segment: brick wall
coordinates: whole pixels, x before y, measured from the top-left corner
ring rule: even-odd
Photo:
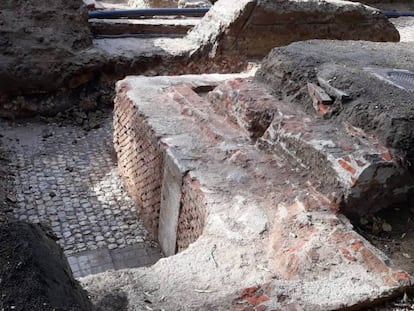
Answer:
[[[133,197],[138,206],[139,212],[148,230],[157,235],[160,205],[163,160],[162,159],[162,152],[150,127],[146,122],[144,117],[129,100],[125,100],[122,95],[115,100],[114,123],[114,145],[118,158],[118,166],[120,173],[129,192]]]
[[[182,190],[180,216],[179,214],[177,233],[177,250],[180,251],[184,250],[202,234],[205,222],[206,214],[206,207],[204,195],[200,187],[200,183],[188,175],[184,178]]]

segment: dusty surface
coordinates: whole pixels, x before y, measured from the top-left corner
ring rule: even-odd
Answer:
[[[186,37],[179,40],[170,40],[166,37],[159,40],[120,40],[97,42],[92,46],[91,35],[87,25],[87,16],[81,0],[54,2],[52,8],[46,0],[38,0],[29,7],[22,1],[15,3],[11,1],[1,2],[3,40],[0,65],[1,107],[0,114],[6,116],[44,114],[65,109],[74,101],[80,101],[86,96],[100,102],[99,89],[128,74],[143,74],[150,67],[162,66],[167,67],[178,62],[185,66],[189,57],[195,62],[211,62],[206,55],[222,55],[216,50],[222,46],[236,58],[247,55],[263,57],[273,46],[311,38],[324,38],[381,40],[396,40],[398,35],[392,25],[380,15],[370,9],[348,3],[330,2],[323,6],[294,1],[283,2],[283,11],[280,16],[275,13],[274,7],[265,1],[252,1],[237,2],[237,6],[226,0],[216,2],[211,12],[203,20],[203,24]],[[326,14],[328,27],[317,27],[313,17],[320,10],[330,9],[332,14]],[[271,20],[279,17],[283,22],[277,25],[268,22],[264,24],[258,23],[256,19]],[[293,11],[297,16],[296,20],[301,20],[301,24],[292,24],[288,17]],[[17,18],[13,14],[17,4],[25,13]],[[349,23],[348,15],[354,16],[358,23]],[[47,103],[44,93],[48,93],[53,99]],[[197,73],[197,69],[191,68],[185,73]],[[36,94],[37,96],[16,97],[16,95]],[[353,24],[349,31],[344,31],[344,26]],[[249,22],[245,24],[245,18],[249,18]],[[224,32],[228,38],[223,40]],[[114,4],[123,3],[114,0]],[[257,4],[257,10],[251,10]],[[263,38],[258,41],[251,38]],[[212,19],[212,14],[218,15]]]
[[[412,224],[414,217],[414,211],[412,201],[411,205],[408,201],[407,204],[385,210],[378,213],[373,218],[361,219],[356,224],[361,232],[377,247],[389,256],[393,261],[396,264],[414,276],[414,229]]]
[[[0,308],[5,311],[43,310],[48,311],[56,310],[67,311],[85,311],[92,310],[92,305],[89,301],[86,293],[71,275],[70,268],[60,248],[55,242],[55,237],[38,226],[20,222],[13,222],[0,225]]]
[[[395,26],[398,30],[400,34],[400,41],[403,42],[413,42],[414,40],[414,17],[401,17],[397,18],[393,18],[389,20],[395,25]]]
[[[256,283],[258,279],[262,281],[276,276],[269,274],[266,259],[258,263],[256,259],[265,256],[262,252],[255,253],[254,249],[246,252],[240,251],[239,247],[251,248],[251,244],[262,243],[262,237],[258,240],[254,237],[248,236],[245,242],[236,241],[229,244],[220,240],[223,237],[215,237],[219,242],[212,247],[213,240],[201,240],[194,246],[190,246],[189,250],[177,256],[174,260],[182,260],[178,267],[166,259],[155,266],[147,269],[127,270],[102,274],[98,276],[82,280],[92,292],[94,302],[104,310],[146,310],[159,308],[167,310],[182,309],[199,309],[199,305],[204,305],[206,310],[211,310],[218,306],[218,309],[228,310],[230,301],[235,299],[244,307],[243,300],[232,282],[227,280],[238,280],[240,286],[249,286]],[[106,160],[108,155],[102,146],[107,146],[106,142],[99,146],[100,139],[108,139],[107,129],[91,130],[94,126],[93,122],[86,125],[85,140],[79,139],[75,132],[79,129],[74,130],[74,137],[66,131],[74,129],[71,125],[65,125],[61,128],[55,124],[51,126],[52,136],[45,137],[36,130],[30,133],[31,137],[52,154],[58,155],[63,159],[62,166],[57,160],[56,169],[43,161],[49,157],[45,154],[38,153],[40,161],[38,168],[45,172],[33,172],[31,167],[21,166],[14,160],[11,164],[4,161],[4,155],[10,153],[9,149],[2,152],[0,144],[0,164],[7,163],[7,166],[0,168],[0,223],[2,219],[1,209],[8,211],[10,206],[18,205],[16,216],[31,218],[35,222],[45,219],[47,213],[36,208],[31,209],[25,198],[26,194],[16,195],[12,188],[5,189],[1,187],[2,182],[11,180],[10,173],[16,174],[18,179],[24,183],[24,179],[29,175],[35,176],[36,184],[40,187],[42,183],[47,188],[39,190],[42,195],[37,199],[45,203],[55,204],[50,195],[49,183],[37,179],[46,179],[52,176],[46,176],[48,170],[60,178],[70,182],[70,186],[74,186],[76,191],[84,189],[84,185],[78,185],[75,179],[74,172],[70,172],[71,165],[66,165],[72,160],[64,157],[68,155],[59,152],[66,150],[75,154],[83,154],[90,155],[96,151],[101,153]],[[170,55],[171,51],[176,55],[189,48],[178,41],[172,40],[141,40],[134,38],[130,40],[98,41],[105,50],[116,55],[111,60],[111,64],[104,68],[111,73],[117,70],[114,65],[120,60],[130,72],[143,65],[151,68],[151,62],[155,59],[160,63],[159,57]],[[365,234],[375,245],[386,253],[399,264],[410,271],[412,254],[410,251],[413,235],[409,226],[391,215],[377,215],[381,219],[385,219],[393,228],[392,232],[381,232],[379,236],[371,236],[373,226],[370,222],[361,230],[365,230]],[[65,66],[70,71],[83,70],[84,66],[89,66],[93,67],[96,61],[96,51],[85,51],[81,61],[75,57],[70,60],[70,64],[64,63],[57,65],[55,75],[46,76],[46,83],[35,81],[34,87],[30,85],[31,79],[22,79],[12,91],[26,89],[30,92],[36,87],[49,91],[49,86],[54,87],[65,84],[69,81],[71,88],[94,77],[87,75],[76,81],[65,77],[61,78],[60,65]],[[55,227],[58,234],[68,234],[73,235],[82,234],[78,242],[76,237],[73,246],[66,244],[68,249],[80,250],[87,247],[85,242],[94,242],[89,244],[92,250],[101,241],[107,244],[112,244],[108,237],[103,234],[101,225],[97,235],[85,233],[82,229],[74,234],[62,226],[60,216],[53,211],[52,216],[57,216],[59,225]],[[306,289],[300,281],[292,287],[282,282],[278,284],[280,297],[284,299],[286,293],[302,288],[303,297],[308,300],[314,292],[320,293],[319,289],[325,284],[315,281],[314,286]],[[90,185],[93,190],[104,197],[102,201],[94,200],[92,205],[101,207],[106,204],[112,206],[111,202],[107,201],[104,192],[117,191],[119,184],[116,174],[110,174],[106,176],[115,182],[109,185],[103,185],[102,189],[97,189],[92,185],[96,182],[92,179]],[[65,37],[58,45],[62,46],[69,43],[70,47],[64,48],[64,52],[58,54],[55,58],[59,59],[73,56],[72,48],[77,51],[83,49],[88,46],[88,39],[79,45]],[[151,71],[146,69],[144,71],[150,74],[178,72],[190,72],[208,70],[213,70],[204,64],[204,68],[182,68],[166,69],[161,66]],[[403,40],[411,40],[411,24],[410,19],[398,19],[394,21],[400,27]],[[7,70],[13,66],[15,60],[9,55],[5,44],[6,54],[1,56],[0,67],[0,78],[3,69]],[[61,207],[66,206],[66,202],[78,204],[70,196],[68,200],[63,200],[63,194],[62,199],[56,207],[56,212],[61,212],[61,217],[66,217],[67,211]],[[36,148],[29,148],[30,144],[23,147],[21,143],[14,141],[15,149],[28,154],[39,152]],[[199,263],[205,263],[213,268],[216,274],[207,276],[208,272],[200,270]],[[46,66],[41,61],[35,60],[34,70],[40,70],[38,75],[43,75]],[[35,166],[33,157],[23,155],[19,160],[25,163],[31,163]],[[97,176],[100,180],[102,172],[95,167],[88,176]],[[72,31],[77,35],[89,37],[82,25],[80,30]],[[346,278],[344,283],[339,284],[343,287],[346,283],[351,290],[355,280]],[[72,149],[71,143],[75,140],[84,148],[80,150]],[[93,167],[93,157],[85,163],[80,163],[80,167]],[[119,199],[128,206],[130,203],[121,195],[116,194],[115,201]],[[87,219],[94,216],[94,212],[86,211],[91,206],[84,206]],[[113,165],[112,161],[96,162],[97,166],[102,164],[106,167]],[[93,194],[81,191],[85,198],[94,198]],[[134,64],[129,64],[138,54],[142,58]],[[23,77],[28,73],[24,67],[17,77]],[[23,30],[18,29],[21,33],[32,32],[31,26]],[[191,274],[191,280],[187,280],[181,276],[185,273]],[[234,271],[234,265],[242,267],[241,273]],[[193,302],[187,302],[188,296],[196,296]],[[117,249],[124,244],[115,239]],[[392,53],[392,61],[396,61],[400,58]],[[409,217],[409,212],[405,211],[400,213],[405,217]],[[166,278],[169,272],[173,272],[174,278]],[[66,142],[60,150],[58,147],[62,140]],[[32,46],[32,38],[30,37],[27,42],[28,46]],[[36,50],[32,55],[44,55],[44,50],[38,54]],[[382,58],[374,60],[381,64],[385,62]],[[126,237],[130,234],[129,229],[122,233]],[[114,219],[114,213],[108,213],[110,220]],[[342,48],[341,53],[348,54],[348,50]],[[238,175],[229,174],[230,178],[238,178]],[[239,229],[240,222],[231,227]],[[9,15],[11,6],[4,10]],[[79,223],[83,220],[75,218],[72,220]],[[332,295],[332,299],[338,301],[339,297]],[[393,49],[395,45],[388,45],[389,50]],[[357,57],[366,56],[353,52]],[[185,43],[194,49],[193,43]],[[47,190],[46,196],[43,196],[42,190]],[[20,134],[11,136],[21,139]],[[407,52],[407,63],[411,62]],[[98,102],[98,96],[91,100]],[[9,1],[5,5],[15,5]],[[47,128],[41,124],[38,128]],[[141,230],[136,236],[142,236]],[[235,210],[236,216],[241,211]],[[186,301],[184,308],[181,301]],[[117,48],[120,43],[123,49]],[[408,300],[407,309],[411,306]],[[26,129],[23,125],[19,130]],[[7,81],[7,87],[12,84]],[[60,186],[56,181],[58,191]],[[281,193],[287,189],[280,189]],[[47,70],[51,69],[48,63]],[[17,72],[22,67],[17,67]],[[58,74],[60,79],[55,79]],[[18,189],[17,193],[24,190]],[[313,52],[316,56],[319,52]],[[0,86],[6,85],[0,82]],[[112,211],[118,211],[117,207]],[[92,240],[86,240],[92,236]],[[318,300],[312,300],[317,304]],[[45,39],[39,38],[40,42]],[[142,45],[143,41],[147,45]],[[56,146],[51,145],[56,142]],[[10,185],[10,181],[5,183]],[[7,194],[11,194],[8,199]],[[323,293],[329,295],[333,293]],[[46,136],[50,134],[45,132]],[[46,4],[50,7],[50,3]],[[81,202],[85,204],[89,202]]]

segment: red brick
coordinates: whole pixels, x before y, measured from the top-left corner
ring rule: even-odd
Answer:
[[[359,251],[364,245],[364,243],[362,241],[358,240],[356,241],[354,241],[351,245],[351,249],[354,251]]]
[[[244,298],[245,297],[254,295],[259,288],[257,287],[251,287],[243,289],[240,295]]]
[[[391,276],[393,279],[394,280],[400,284],[405,284],[409,285],[411,281],[410,278],[410,277],[406,272],[402,271],[392,272]]]
[[[357,258],[351,255],[351,253],[345,248],[341,248],[340,250],[344,258],[350,261],[357,261]]]
[[[399,284],[388,275],[382,277],[382,280],[386,286],[394,287],[395,286]]]
[[[260,304],[264,302],[269,300],[269,298],[265,295],[261,295],[259,296],[245,297],[245,300],[249,302],[251,304],[255,306]]]
[[[340,159],[339,158],[338,162],[344,169],[352,174],[355,174],[356,173],[356,169],[354,168],[346,162],[344,160]]]
[[[382,156],[384,160],[388,161],[392,161],[393,158],[391,154],[389,153],[391,152],[385,151],[381,153],[381,157]]]
[[[387,272],[389,269],[373,252],[366,248],[363,248],[360,252],[360,253],[362,257],[362,263],[370,270],[374,272],[380,273]]]

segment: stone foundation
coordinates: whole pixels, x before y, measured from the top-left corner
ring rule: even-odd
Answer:
[[[164,159],[159,205],[144,207],[142,215],[146,218],[159,213],[158,235],[162,248],[167,255],[180,254],[154,267],[154,273],[160,273],[169,280],[170,264],[179,269],[198,258],[197,267],[174,278],[176,295],[180,292],[180,282],[186,283],[197,274],[197,282],[211,282],[218,275],[226,277],[226,284],[205,299],[216,301],[216,295],[229,286],[240,288],[235,299],[224,298],[235,302],[228,310],[287,308],[292,305],[306,309],[333,309],[360,305],[369,300],[382,299],[406,288],[411,282],[410,276],[390,263],[389,259],[355,231],[347,218],[338,212],[346,211],[352,196],[359,198],[358,213],[370,213],[373,208],[361,202],[374,202],[370,194],[381,192],[372,184],[379,184],[390,192],[381,200],[392,199],[392,190],[400,189],[405,179],[401,177],[400,184],[393,184],[382,174],[391,174],[397,181],[406,171],[376,144],[367,140],[363,145],[355,133],[348,133],[325,120],[316,111],[306,116],[300,108],[274,96],[264,84],[245,76],[203,75],[148,78],[144,77],[129,77],[117,83],[116,111],[130,111],[135,119],[132,124],[141,123],[145,124],[141,131],[130,132],[124,135],[136,135],[136,141],[154,139]],[[149,156],[144,150],[131,157],[127,149],[116,146],[121,163],[136,163]],[[141,176],[140,180],[129,183],[143,186],[136,193],[145,192],[145,186],[153,183],[154,176]],[[119,128],[129,128],[124,118],[114,120]],[[373,175],[364,175],[364,169],[375,171]],[[236,276],[245,275],[243,282]],[[279,299],[280,295],[287,295],[285,299]],[[296,143],[287,145],[289,139]],[[316,96],[313,90],[309,96]]]

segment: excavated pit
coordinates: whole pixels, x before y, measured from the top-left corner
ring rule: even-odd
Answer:
[[[75,96],[66,98],[66,91],[43,103],[43,95],[24,95],[39,98],[28,105],[23,98],[17,98],[17,105],[3,104],[2,115],[12,119],[17,115],[47,114],[58,105],[54,114],[67,108],[80,99],[81,109],[74,108],[67,116],[1,123],[1,144],[11,160],[0,176],[12,179],[6,192],[0,194],[6,200],[0,222],[12,218],[49,225],[65,252],[75,278],[110,271],[81,281],[91,291],[95,304],[118,310],[143,310],[155,305],[170,311],[181,308],[178,302],[189,288],[201,296],[188,301],[187,309],[260,310],[278,308],[331,309],[362,306],[369,300],[383,300],[408,289],[414,269],[413,250],[414,232],[411,228],[412,202],[401,205],[405,196],[390,205],[393,195],[378,194],[390,188],[403,195],[412,177],[404,165],[404,151],[412,156],[411,149],[393,150],[407,145],[397,139],[392,149],[357,127],[347,127],[352,139],[344,139],[341,151],[326,152],[325,148],[344,133],[322,122],[292,117],[298,111],[289,111],[275,94],[252,81],[248,74],[180,77],[131,77],[119,82],[114,117],[103,106],[111,95],[109,90],[103,96],[101,87],[128,73],[151,75],[209,72],[238,72],[247,67],[246,58],[229,55],[215,61],[192,58],[188,65],[187,53],[224,55],[229,51],[244,51],[252,57],[266,54],[270,46],[248,44],[246,37],[237,37],[240,20],[244,20],[248,34],[256,32],[256,19],[264,14],[265,1],[259,2],[255,14],[249,15],[250,3],[244,3],[242,12],[232,20],[215,21],[214,13],[228,7],[222,1],[188,37],[199,37],[198,46],[176,47],[176,41],[141,40],[136,38],[114,40],[94,39],[99,56],[88,56],[75,66],[92,67],[69,81],[75,88],[86,83],[88,87],[78,89]],[[323,83],[312,80],[306,95],[321,116],[327,108],[314,101]],[[411,73],[401,70],[386,76],[393,83],[409,90]],[[200,21],[165,27],[159,32],[166,38],[170,32],[181,36]],[[335,291],[345,284],[348,293],[341,295],[329,293],[319,301],[311,293],[326,287],[326,279],[335,278],[327,291]],[[359,167],[372,166],[379,177],[376,186],[370,185],[371,173],[360,174]],[[214,39],[205,41],[204,30],[215,23],[221,25]],[[124,34],[129,27],[105,25],[104,34]],[[132,31],[143,31],[145,36],[161,28],[156,22],[143,30],[142,25]],[[149,106],[156,103],[171,108],[170,115]],[[365,145],[349,156],[349,146],[357,141]],[[364,203],[375,205],[376,201],[387,201],[359,212],[355,208]],[[287,36],[273,45],[282,45],[298,39]],[[141,290],[145,294],[140,301],[134,300],[134,291]],[[282,89],[290,91],[295,77]],[[396,37],[388,24],[388,39]],[[49,93],[49,85],[40,83],[39,87]],[[113,271],[154,265],[146,269]],[[342,212],[353,217],[353,227]],[[318,36],[339,37],[322,31]],[[303,98],[302,89],[292,101]],[[307,136],[297,140],[304,128]],[[163,255],[160,250],[167,256],[178,255],[158,261]],[[225,30],[230,35],[224,39],[221,35]],[[95,81],[100,69],[105,73]],[[205,274],[221,274],[223,279]],[[49,84],[65,85],[61,80]],[[255,101],[263,104],[260,108],[254,106]],[[85,43],[91,37],[83,33]],[[360,154],[369,154],[361,162]],[[383,33],[376,40],[385,40]],[[339,166],[328,167],[336,161]]]

